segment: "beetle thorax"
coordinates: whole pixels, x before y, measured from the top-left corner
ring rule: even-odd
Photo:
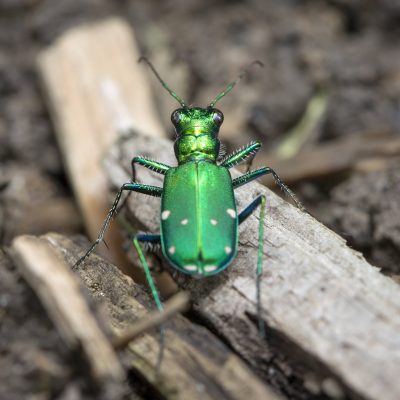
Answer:
[[[218,136],[220,126],[223,121],[223,115],[219,110],[211,108],[201,108],[197,107],[189,108],[185,107],[177,110],[172,113],[171,118],[176,130],[177,136],[174,147],[176,156],[179,164],[194,160],[207,160],[212,162],[216,162],[219,153],[220,143]]]
[[[182,135],[176,140],[174,148],[175,150],[175,154],[179,164],[181,164],[189,161],[202,160],[208,160],[215,163],[218,157],[220,144],[219,140],[211,134],[205,133],[200,134],[186,134]]]

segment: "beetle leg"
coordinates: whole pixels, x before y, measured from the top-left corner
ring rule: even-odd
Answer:
[[[144,251],[150,253],[157,253],[160,249],[160,236],[159,234],[139,233],[135,236],[137,236],[138,241],[143,243],[145,245],[144,247]]]
[[[296,205],[300,210],[305,211],[305,210],[302,204],[295,195],[288,187],[280,178],[273,169],[268,167],[264,167],[249,172],[232,180],[234,190],[235,189],[256,179],[264,175],[268,174],[272,174],[273,177],[276,183],[284,193],[292,199]]]
[[[266,197],[263,195],[259,195],[243,210],[239,213],[238,218],[238,223],[239,225],[245,221],[254,211],[261,203],[262,201],[262,197]]]
[[[163,306],[161,301],[153,279],[148,265],[144,256],[143,251],[139,243],[139,242],[152,243],[156,242],[159,243],[160,241],[160,235],[144,234],[137,234],[133,239],[133,243],[136,249],[139,256],[140,261],[142,265],[149,285],[158,310],[161,311],[163,310]]]
[[[144,242],[149,243],[160,242],[160,235],[144,234],[137,234],[133,239],[133,243],[135,247],[139,257],[141,263],[145,273],[146,278],[156,305],[159,311],[163,313],[163,305],[161,301],[154,281],[149,267],[146,260],[139,242]],[[163,357],[165,341],[164,327],[162,324],[160,327],[160,348],[156,368],[156,375],[158,375],[160,370],[161,364]]]
[[[152,244],[160,244],[160,235],[158,234],[140,233],[139,232],[136,236],[137,240],[140,242],[144,242]]]
[[[258,151],[261,147],[261,143],[256,141],[252,142],[246,146],[237,150],[229,155],[223,159],[220,165],[224,167],[229,168],[233,167],[244,161],[244,160],[250,156],[254,156]]]
[[[133,158],[131,162],[133,180],[135,176],[135,169],[134,164],[138,164],[160,174],[165,175],[165,174],[171,167],[167,165],[141,156],[138,156]]]
[[[258,195],[238,216],[238,221],[240,225],[244,221],[253,213],[256,208],[260,205],[259,232],[259,242],[257,263],[256,276],[256,289],[257,311],[258,327],[261,338],[265,338],[265,326],[261,314],[262,309],[261,304],[261,282],[263,267],[262,268],[263,248],[263,232],[265,211],[265,207],[266,199],[264,195]]]
[[[108,213],[98,236],[94,243],[90,247],[86,253],[76,262],[73,268],[75,268],[81,264],[94,250],[100,242],[104,240],[105,233],[112,219],[116,212],[118,204],[122,195],[123,191],[134,191],[145,194],[157,197],[160,197],[162,193],[162,188],[154,186],[141,184],[137,183],[126,183],[121,186]]]
[[[136,171],[135,164],[141,165],[151,170],[164,175],[171,167],[167,165],[141,156],[137,156],[132,159],[131,162],[132,173],[131,178],[131,184],[136,180]],[[130,196],[130,192],[125,198],[115,214],[118,214],[120,210],[124,207],[126,202]]]

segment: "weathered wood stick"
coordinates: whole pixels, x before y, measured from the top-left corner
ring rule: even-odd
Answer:
[[[41,53],[38,59],[38,66],[58,140],[72,185],[89,235],[92,239],[96,238],[102,219],[108,208],[107,183],[101,164],[103,155],[113,141],[122,133],[133,126],[151,135],[162,136],[163,132],[154,110],[143,67],[137,62],[140,55],[132,31],[126,22],[120,19],[113,18],[103,22],[74,28],[63,35],[50,47]],[[121,260],[120,244],[116,241],[118,231],[112,228],[106,240],[111,250],[106,255],[115,259],[119,255]]]
[[[155,374],[159,351],[159,336],[157,332],[147,332],[128,345],[125,360],[130,359],[134,376],[140,376],[140,380],[152,387],[152,393],[157,392],[161,398],[179,400],[218,400],[222,399],[231,400],[277,400],[281,398],[252,373],[248,366],[209,331],[200,325],[191,323],[185,318],[179,315],[165,323],[165,352],[159,375]],[[76,271],[95,299],[105,304],[112,326],[118,335],[131,328],[148,315],[147,307],[155,307],[147,292],[124,275],[117,267],[92,254],[84,264],[79,265]],[[55,234],[48,234],[42,238],[48,241],[54,248],[71,266],[75,263],[77,256],[84,249],[65,237]]]
[[[76,350],[81,349],[86,358],[92,375],[100,385],[103,380],[112,379],[122,382],[124,378],[124,372],[114,351],[109,341],[99,327],[82,293],[79,282],[71,271],[70,266],[63,261],[48,242],[32,236],[19,236],[12,242],[11,253],[20,272],[41,300],[50,317],[67,345]]]
[[[257,333],[255,294],[255,275],[258,240],[258,215],[251,216],[240,228],[240,248],[235,262],[221,275],[201,280],[188,279],[178,273],[173,276],[181,286],[190,291],[198,314],[266,379],[272,379],[267,372],[274,349],[309,367],[305,384],[314,394],[323,393],[339,398],[345,395],[366,399],[378,399],[397,400],[400,396],[400,382],[398,378],[400,366],[400,291],[395,283],[365,261],[361,254],[347,247],[345,241],[306,213],[302,213],[261,185],[253,183],[236,190],[238,209],[242,209],[261,192],[267,196],[267,209],[265,222],[264,271],[262,283],[262,315],[267,327],[268,337],[266,341],[261,341]],[[109,154],[106,164],[113,184],[117,187],[130,180],[125,171],[132,156],[131,149],[170,165],[175,165],[172,142],[133,134],[132,137],[118,143]],[[159,199],[134,193],[127,203],[126,218],[141,229],[152,232],[159,232]],[[138,169],[138,182],[162,186],[162,178],[144,169]]]

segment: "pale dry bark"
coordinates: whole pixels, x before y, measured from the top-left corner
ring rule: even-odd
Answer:
[[[38,56],[38,68],[49,107],[50,113],[69,177],[89,235],[93,239],[97,234],[98,227],[107,208],[107,180],[101,168],[101,160],[106,150],[122,131],[133,125],[150,135],[162,136],[163,132],[154,109],[143,66],[138,64],[139,53],[132,30],[124,20],[116,18],[112,18],[105,21],[74,28],[64,34]],[[108,240],[111,256],[121,264],[123,259],[118,241],[118,230],[112,227]]]

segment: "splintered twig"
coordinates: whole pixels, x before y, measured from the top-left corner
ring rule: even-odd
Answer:
[[[163,312],[158,311],[150,312],[147,316],[142,318],[130,328],[112,340],[113,347],[118,350],[125,347],[133,340],[142,334],[161,325],[168,320],[177,314],[186,310],[189,306],[190,297],[187,292],[180,292],[174,296],[164,304],[164,308]]]

